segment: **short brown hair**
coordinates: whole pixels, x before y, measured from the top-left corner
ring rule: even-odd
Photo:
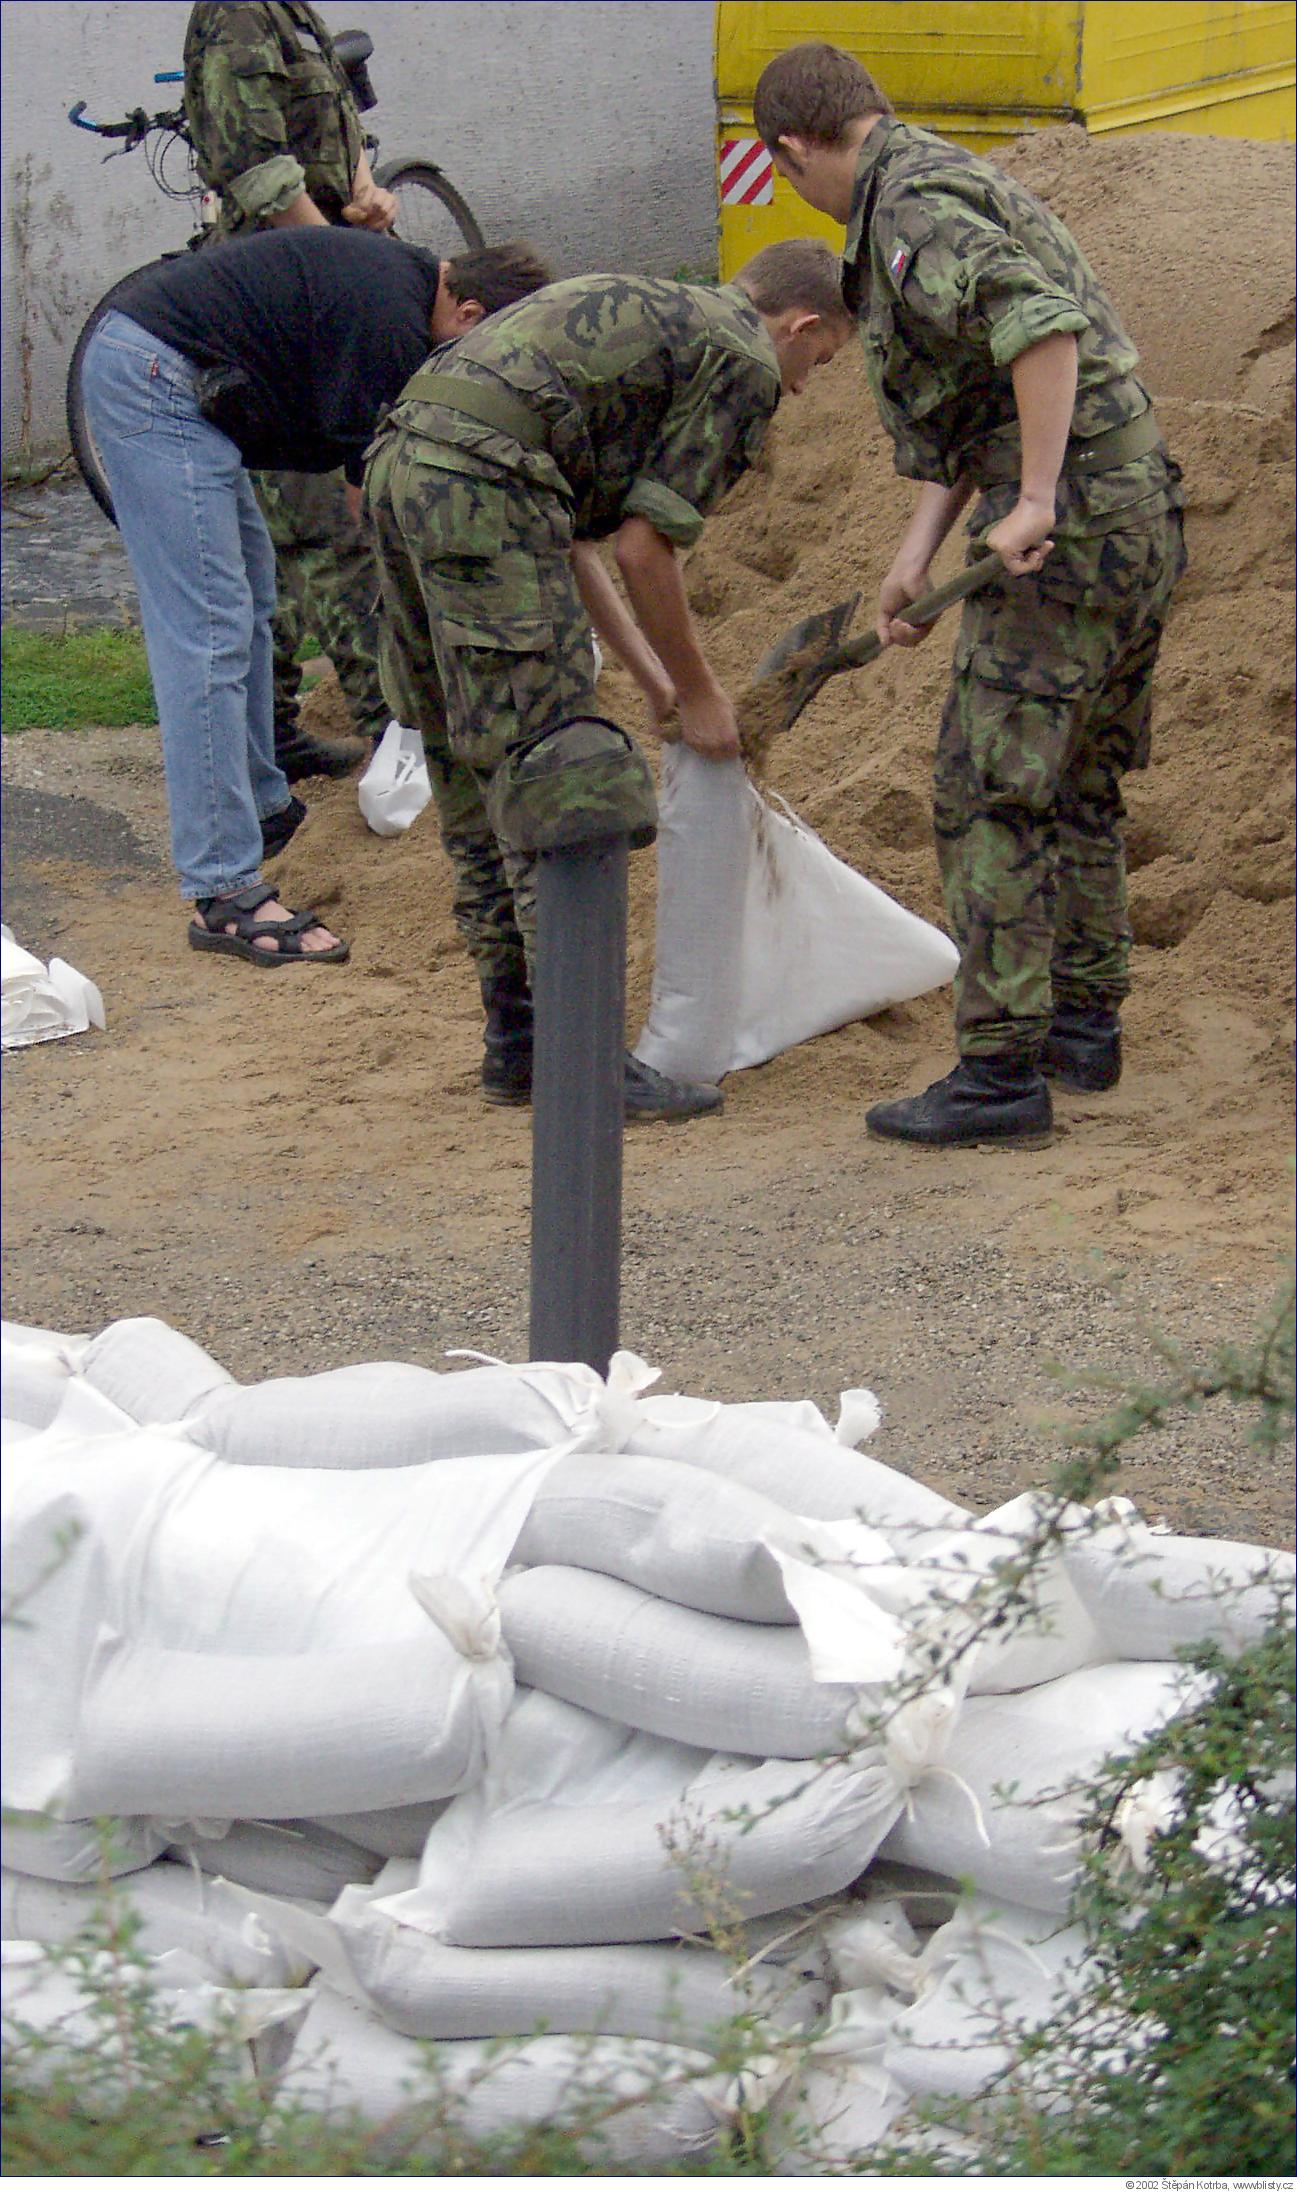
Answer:
[[[471,250],[447,260],[443,281],[446,290],[457,303],[479,302],[488,316],[556,280],[554,273],[526,242],[514,242]]]
[[[756,86],[753,109],[755,127],[767,148],[774,150],[782,136],[798,136],[824,146],[838,143],[849,123],[868,114],[894,112],[891,102],[871,74],[850,53],[824,42],[809,40],[778,55],[764,68]]]
[[[826,321],[852,323],[854,319],[842,295],[840,262],[825,242],[811,238],[787,239],[767,246],[744,265],[735,278],[759,312],[775,316],[793,307],[813,311]]]

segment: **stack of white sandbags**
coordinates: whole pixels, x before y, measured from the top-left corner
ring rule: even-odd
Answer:
[[[7,1577],[22,1624],[6,1657],[3,1916],[22,2020],[63,2001],[41,1953],[89,1918],[104,1873],[120,1873],[173,2019],[193,2020],[237,1991],[256,2060],[295,2101],[392,2120],[428,2040],[470,2136],[533,2120],[584,2125],[595,2091],[619,2105],[599,2121],[612,2163],[646,2167],[712,2144],[738,2107],[773,2102],[787,2123],[785,2172],[814,2172],[879,2138],[917,2098],[966,2093],[961,2067],[1002,2063],[1005,2037],[968,2033],[968,1961],[995,1962],[1008,2026],[1078,1985],[1085,1949],[1058,1932],[1078,1866],[1081,1793],[1107,1754],[1158,1729],[1192,1692],[1175,1650],[1207,1633],[1235,1646],[1264,1627],[1285,1566],[1262,1551],[1151,1533],[1122,1505],[1059,1517],[1029,1496],[980,1521],[855,1449],[879,1423],[869,1391],[848,1391],[834,1430],[811,1404],[728,1406],[647,1394],[656,1375],[624,1354],[605,1383],[581,1366],[365,1367],[242,1387],[182,1335],[143,1319],[88,1339],[4,1329]],[[752,2064],[742,2080],[718,2077],[709,2046],[737,2015],[747,2024]],[[487,2045],[501,2035],[532,2039],[497,2065]],[[118,1818],[106,1857],[91,1818]],[[981,1900],[956,1907],[964,1876]],[[824,2129],[825,2152],[793,2130]]]

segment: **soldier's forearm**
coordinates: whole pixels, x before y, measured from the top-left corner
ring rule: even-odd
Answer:
[[[1010,368],[1021,433],[1022,455],[1019,494],[1023,501],[1048,505],[1051,514],[1075,408],[1078,370],[1078,345],[1075,335],[1056,331],[1015,357]]]
[[[618,566],[638,622],[681,699],[716,692],[719,684],[702,650],[691,617],[680,568],[671,544],[643,518],[633,517],[624,522],[615,540]]]
[[[965,508],[972,493],[972,483],[962,479],[950,488],[938,483],[924,483],[920,488],[914,511],[898,546],[894,564],[923,572]]]
[[[265,217],[271,227],[329,226],[327,219],[307,192],[303,192],[287,206]]]
[[[576,584],[595,631],[651,700],[660,701],[670,683],[664,667],[619,596],[593,542],[574,542],[571,554]]]

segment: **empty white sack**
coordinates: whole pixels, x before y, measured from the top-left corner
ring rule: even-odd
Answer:
[[[617,1579],[567,1566],[548,1566],[516,1573],[505,1580],[498,1595],[502,1628],[520,1682],[622,1723],[710,1751],[726,1751],[756,1757],[804,1758],[840,1749],[847,1742],[847,1723],[857,1699],[854,1687],[822,1684],[813,1676],[808,1648],[800,1630],[792,1626],[746,1625],[667,1602]]]
[[[456,2130],[477,2143],[534,2126],[588,2128],[595,2119],[598,2132],[581,2138],[584,2153],[613,2167],[653,2168],[707,2149],[716,2139],[719,2119],[704,2090],[710,2064],[705,2056],[645,2040],[540,2036],[503,2052],[496,2043],[462,2042],[430,2047],[397,2035],[352,1997],[319,1984],[277,2091],[279,2103],[343,2119],[356,2115],[381,2125],[382,2153],[397,2156]],[[603,2119],[590,2111],[592,2097],[619,2105]]]
[[[758,1064],[794,1044],[950,981],[958,964],[957,950],[941,932],[909,912],[836,857],[790,810],[761,799],[738,761],[716,763],[679,744],[665,749],[659,803],[657,931],[653,988],[648,1020],[635,1046],[636,1055],[669,1076],[716,1080],[730,1070]]]
[[[526,2036],[536,2031],[642,2036],[706,2049],[735,2016],[759,2018],[779,2032],[803,2028],[818,2019],[829,2003],[826,1985],[760,1961],[736,1982],[725,1959],[713,1950],[682,1943],[473,1949],[451,1945],[396,1920],[380,1902],[411,1886],[416,1870],[398,1863],[369,1888],[343,1892],[330,1915],[352,1974],[373,2011],[402,2034],[438,2039]]]
[[[714,1616],[764,1624],[793,1624],[795,1617],[764,1536],[779,1532],[795,1543],[798,1523],[782,1506],[714,1473],[671,1460],[623,1454],[613,1457],[578,1454],[559,1461],[538,1489],[511,1560],[528,1566],[572,1565],[615,1578],[665,1599]]]
[[[249,1987],[295,1987],[305,1981],[315,1965],[284,1937],[269,1918],[256,1912],[248,1895],[176,1862],[160,1861],[114,1886],[111,1899],[137,1921],[132,1954],[154,1961],[176,1954],[185,1957],[187,1977]],[[102,1888],[45,1882],[6,1871],[0,1879],[0,1912],[4,1939],[33,1939],[48,1945],[65,1944],[105,1911]]]
[[[1084,1811],[1084,1793],[1105,1758],[1155,1733],[1201,1689],[1189,1672],[1174,1664],[1107,1663],[1075,1672],[1030,1690],[965,1699],[942,1759],[942,1773],[917,1782],[882,1848],[883,1856],[965,1879],[988,1894],[1047,1913],[1064,1913],[1083,1852],[1078,1820]]]
[[[1196,1642],[1210,1639],[1232,1654],[1257,1640],[1282,1604],[1291,1606],[1295,1561],[1290,1553],[1230,1542],[1153,1531],[1124,1505],[1100,1504],[1091,1529],[1068,1540],[1063,1558],[1068,1576],[1102,1639],[1107,1659],[1164,1661]]]

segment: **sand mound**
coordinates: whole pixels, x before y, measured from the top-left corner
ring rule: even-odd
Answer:
[[[1292,616],[1293,305],[1290,153],[1282,146],[1167,135],[1095,142],[1071,127],[1023,138],[1006,163],[1068,220],[1121,305],[1186,481],[1191,566],[1177,597],[1160,665],[1152,768],[1127,781],[1133,918],[1138,942],[1153,950],[1139,977],[1170,1013],[1180,992],[1179,960],[1161,960],[1200,926],[1223,892],[1249,909],[1290,905],[1293,891]],[[689,594],[714,662],[739,692],[759,655],[795,618],[861,590],[861,625],[912,501],[913,487],[897,479],[853,348],[781,415],[762,469],[742,482],[687,563]],[[767,747],[768,778],[846,859],[925,916],[940,920],[941,904],[929,833],[928,776],[955,614],[923,650],[831,682],[793,730]],[[400,847],[374,843],[348,797],[323,798],[281,872],[359,932],[381,932],[394,954],[436,968],[454,944],[444,916],[433,923],[418,879],[433,854],[429,819]],[[1192,974],[1195,988],[1244,984],[1257,1006],[1290,1011],[1293,985],[1282,916],[1264,928],[1271,949],[1241,971],[1229,946],[1237,925],[1219,925],[1220,965],[1205,950]],[[636,867],[633,964],[642,976],[650,948],[651,896],[643,860]],[[319,730],[339,723],[337,687],[326,681],[307,708]],[[639,715],[626,681],[607,678],[607,705],[634,723]]]

